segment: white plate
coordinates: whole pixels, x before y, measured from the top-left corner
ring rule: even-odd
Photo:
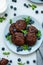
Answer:
[[[43,1],[39,0],[29,0],[35,3],[43,3]]]
[[[27,54],[33,53],[35,51],[39,48],[41,44],[43,39],[43,35],[41,35],[41,39],[37,41],[35,45],[34,45],[30,51],[26,50],[27,51],[22,51],[18,52],[16,51],[17,47],[13,44],[12,44],[5,38],[5,34],[6,36],[9,31],[9,28],[10,24],[9,22],[6,26],[6,27],[4,31],[4,38],[3,38],[8,48],[15,53],[24,55]],[[42,27],[40,23],[35,20],[34,18],[30,16],[32,19],[33,20],[36,22],[33,24],[37,29],[38,29],[42,32],[40,33],[43,34],[42,29]],[[20,19],[22,19],[28,16],[26,15],[22,15],[20,16],[15,16],[17,17],[13,18],[13,22],[15,22]]]
[[[7,0],[0,0],[0,14],[1,14],[6,11],[7,7]]]

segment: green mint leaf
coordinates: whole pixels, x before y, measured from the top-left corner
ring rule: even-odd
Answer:
[[[30,7],[33,5],[29,4],[28,3],[29,7]]]
[[[19,62],[18,65],[25,65],[25,63]]]
[[[32,11],[33,10],[36,8],[32,7]]]
[[[32,5],[32,9],[33,11],[36,7],[37,9],[37,6],[33,4]]]
[[[8,41],[9,40],[11,39],[11,35],[9,35],[6,37]]]
[[[37,6],[33,4],[32,3],[32,7],[37,8]]]
[[[11,53],[9,52],[3,52],[4,55],[9,55]]]
[[[36,34],[37,37],[41,37],[41,31],[39,30]]]
[[[4,17],[0,17],[0,22],[2,22],[7,18]]]
[[[34,4],[30,5],[32,4],[28,4],[30,8],[31,7],[33,11],[34,9],[38,7]]]
[[[11,35],[7,35],[6,39],[9,40],[10,43],[12,43],[11,39]]]
[[[26,30],[21,30],[22,33],[27,34],[29,32]]]
[[[29,24],[30,20],[30,16],[29,16],[26,18],[23,19],[25,20],[27,25]]]
[[[10,24],[12,24],[12,19],[10,19]]]
[[[22,46],[23,50],[28,50],[28,45],[24,45]]]

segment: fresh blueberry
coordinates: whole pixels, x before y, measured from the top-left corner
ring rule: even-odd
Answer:
[[[15,8],[14,6],[14,10],[17,10],[16,6]]]
[[[11,35],[12,34],[8,33],[7,36]]]
[[[10,8],[13,9],[13,6],[11,4]]]
[[[12,0],[12,2],[17,2],[17,0]]]
[[[43,27],[43,22],[42,24],[42,29]]]
[[[20,47],[20,51],[23,51],[23,49],[24,48]]]
[[[26,6],[26,3],[24,3],[24,6]]]
[[[7,35],[4,36],[7,38]]]
[[[38,14],[38,10],[36,10],[35,13]]]
[[[30,47],[28,47],[29,52],[32,48]]]
[[[39,0],[42,1],[43,1],[43,0]]]
[[[17,46],[17,52],[21,51],[19,50],[19,46]]]
[[[32,21],[28,23],[31,25],[32,23]]]
[[[33,63],[36,63],[36,60],[33,60]]]
[[[14,13],[14,16],[16,16],[16,13]]]
[[[31,24],[34,24],[34,21],[31,21]]]
[[[17,52],[19,52],[19,49],[17,49]]]
[[[34,22],[31,18],[30,21],[32,25]]]
[[[12,64],[7,64],[10,65]]]
[[[6,49],[3,47],[2,50],[3,51]]]
[[[12,63],[12,60],[10,60],[10,63]]]
[[[28,64],[29,64],[29,61],[25,62]]]
[[[25,6],[28,8],[28,5]]]
[[[38,40],[42,39],[40,38],[42,37],[37,37]]]
[[[17,46],[19,47],[17,47],[17,52],[22,51],[23,51],[22,47]]]
[[[28,6],[25,2],[24,5],[24,6],[28,8]]]
[[[12,34],[8,33],[8,34],[4,36],[6,37],[8,36]]]
[[[43,13],[43,11],[40,12]]]
[[[7,17],[8,15],[6,12],[4,16]]]
[[[19,63],[21,60],[19,57],[18,59]]]
[[[32,20],[33,19],[30,19],[30,23]]]

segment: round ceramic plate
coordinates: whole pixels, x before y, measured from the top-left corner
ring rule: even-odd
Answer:
[[[29,0],[35,3],[43,3],[43,1],[39,0]]]
[[[7,7],[7,0],[2,1],[4,0],[0,0],[1,1],[0,4],[1,8],[0,6],[0,14],[4,13],[6,11]],[[3,5],[2,6],[2,4],[3,4]]]
[[[43,36],[42,37],[43,32],[42,31],[42,27],[40,23],[36,21],[33,17],[30,16],[31,19],[34,20],[34,24],[31,24],[34,26],[39,30],[41,31],[41,39],[37,41],[35,45],[34,45],[30,51],[27,50],[23,51],[25,50],[17,52],[17,46],[11,43],[7,40],[5,36],[6,36],[9,31],[9,29],[10,23],[7,24],[4,31],[4,38],[3,38],[8,48],[15,53],[24,55],[32,53],[37,50],[40,46],[42,42]],[[14,23],[18,20],[23,19],[29,16],[26,15],[20,15],[22,16],[17,16],[11,20],[13,20],[13,24]]]

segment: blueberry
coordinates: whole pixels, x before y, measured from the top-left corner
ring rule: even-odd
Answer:
[[[32,48],[30,47],[28,47],[29,52]]]
[[[11,4],[10,8],[13,9],[13,6]]]
[[[19,49],[17,49],[17,52],[19,52]]]
[[[26,7],[28,8],[28,4]]]
[[[7,36],[11,35],[12,34],[8,33]]]
[[[17,52],[22,51],[23,51],[22,47],[17,46],[19,47],[17,47]]]
[[[12,2],[17,2],[17,0],[12,0]]]
[[[33,63],[36,63],[36,60],[33,60]]]
[[[42,29],[43,27],[43,22],[42,24]]]
[[[29,22],[30,25],[33,23]]]
[[[29,61],[25,62],[28,64],[29,64]]]
[[[17,52],[21,51],[19,49],[19,45],[17,48]]]
[[[30,23],[32,20],[33,19],[30,19]]]
[[[4,36],[7,38],[7,36],[11,35],[9,32],[8,34]]]
[[[25,6],[28,8],[28,5]]]
[[[7,38],[7,35],[4,36]]]
[[[42,37],[37,37],[38,40],[42,39],[40,38]]]
[[[7,17],[8,15],[6,12],[4,16]]]
[[[33,22],[35,21],[31,21],[31,24],[35,23]]]
[[[24,6],[26,6],[26,3],[24,3]]]
[[[3,47],[2,50],[3,51],[6,49]]]
[[[12,64],[7,64],[10,65]]]
[[[21,47],[18,49],[21,51],[23,51],[23,48]]]
[[[16,6],[15,8],[14,6],[14,10],[17,10]]]
[[[10,63],[12,63],[12,60],[10,60]]]
[[[40,12],[43,13],[43,11]]]
[[[35,13],[38,14],[38,10],[36,10]]]
[[[39,0],[42,1],[43,1],[43,0]]]
[[[19,57],[18,59],[19,63],[21,60]]]
[[[28,6],[25,2],[24,5],[24,6],[28,8]]]
[[[14,16],[16,16],[16,13],[14,13]]]

